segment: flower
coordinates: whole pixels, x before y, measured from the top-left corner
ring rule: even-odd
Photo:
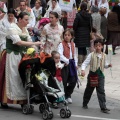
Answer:
[[[110,48],[107,50],[112,51],[112,48]]]
[[[34,53],[35,51],[35,49],[33,48],[28,48],[27,51],[27,55],[30,55]]]
[[[39,80],[43,80],[43,78],[39,75],[35,74],[35,77]]]

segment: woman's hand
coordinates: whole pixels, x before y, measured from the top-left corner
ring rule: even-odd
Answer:
[[[34,45],[39,46],[42,44],[40,41],[36,41],[38,42],[34,42]]]
[[[85,71],[83,70],[81,70],[81,76],[85,77],[83,76],[85,76]]]

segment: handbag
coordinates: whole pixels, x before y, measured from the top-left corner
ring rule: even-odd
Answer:
[[[90,75],[90,86],[93,87],[98,87],[98,75],[96,74],[92,75]]]

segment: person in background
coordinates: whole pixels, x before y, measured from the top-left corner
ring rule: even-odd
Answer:
[[[84,93],[83,100],[83,107],[84,109],[88,109],[88,106],[87,106],[94,90],[96,88],[97,95],[101,111],[104,113],[109,113],[110,110],[106,107],[106,103],[105,90],[104,88],[105,84],[105,77],[103,71],[104,73],[104,68],[108,68],[113,66],[107,62],[106,54],[102,52],[103,47],[103,43],[101,39],[96,39],[94,43],[94,45],[95,51],[89,54],[86,59],[83,63],[81,67],[81,75],[84,76],[85,76],[85,68],[89,65],[90,65],[90,69],[87,79],[88,77],[87,85]]]
[[[92,26],[96,29],[99,34],[101,33],[100,27],[101,25],[101,15],[99,14],[99,10],[97,6],[92,6],[91,9],[92,22]]]
[[[15,17],[15,13],[16,14],[14,9],[12,8],[11,8],[8,10],[7,17],[1,20],[0,21],[0,27],[1,25],[0,30],[0,51],[4,51],[2,50],[6,49],[6,43],[7,29],[9,29],[11,26],[12,28],[12,23],[16,23],[17,21]]]
[[[62,40],[62,35],[64,30],[62,25],[58,24],[59,17],[57,13],[58,12],[50,12],[49,19],[50,19],[50,23],[49,23],[46,25],[45,25],[41,34],[41,39],[40,39],[43,45],[43,50],[47,53],[51,54],[52,51],[57,50],[57,48],[59,44]]]
[[[6,47],[6,43],[5,45],[6,42],[6,38],[5,40],[6,34],[6,29],[3,23],[3,22],[5,18],[4,17],[5,13],[1,7],[0,12],[0,52],[2,52]]]
[[[5,16],[3,17],[6,18],[6,15],[7,11],[8,11],[6,6],[4,2],[0,1],[0,9],[1,9],[5,12],[1,13]]]
[[[78,64],[80,67],[85,58],[87,54],[87,52],[86,47],[90,47],[90,39],[91,23],[92,18],[91,16],[87,11],[87,5],[86,3],[82,3],[80,7],[81,11],[76,14],[76,17],[73,24],[73,29],[75,32],[75,37],[74,41],[76,46],[78,49]]]
[[[72,40],[74,35],[72,30],[70,29],[66,29],[63,33],[63,39],[64,39],[58,46],[58,51],[60,55],[60,59],[62,63],[63,62],[65,65],[62,70],[62,76],[64,88],[66,101],[71,104],[72,103],[72,99],[71,96],[73,92],[76,85],[77,79],[77,75],[78,61],[77,59],[75,46],[74,42]]]
[[[36,0],[35,5],[36,6],[32,8],[33,11],[36,18],[36,22],[37,21],[41,19],[41,17],[43,17],[46,12],[45,7],[44,9],[41,5],[41,1],[40,0]]]
[[[93,52],[95,50],[94,45],[95,40],[98,39],[103,39],[103,38],[97,31],[93,26],[92,29],[91,37],[90,41],[91,45],[90,48],[90,52]]]
[[[113,49],[113,54],[115,55],[116,54],[115,51],[116,46],[120,46],[120,6],[119,5],[115,5],[112,9],[112,10],[113,11],[109,12],[107,20],[108,20],[108,27],[107,25],[108,31],[108,36],[106,44],[109,45],[111,45],[112,43]]]
[[[99,9],[103,7],[106,8],[106,12],[105,17],[107,18],[109,11],[110,11],[109,6],[108,0],[101,0],[98,5],[98,7]]]
[[[59,20],[61,17],[61,9],[57,1],[58,0],[50,0],[49,2],[49,6],[48,10],[47,10],[45,15],[44,16],[44,17],[49,18],[49,14],[52,10],[52,12],[57,12],[58,16],[59,14]]]
[[[35,17],[35,16],[32,9],[26,5],[26,1],[25,0],[21,0],[19,3],[19,7],[16,8],[17,14],[18,15],[22,12],[27,12],[29,16],[29,24],[27,26],[28,29],[31,30],[32,30],[35,25],[36,22]]]
[[[100,11],[101,19],[101,28],[100,26],[102,37],[103,35],[104,43],[107,39],[107,18],[105,17],[106,11],[107,9],[102,7],[101,9],[100,7],[99,13]]]
[[[67,12],[66,11],[62,11],[61,19],[60,20],[60,24],[63,26],[64,30],[67,28]]]

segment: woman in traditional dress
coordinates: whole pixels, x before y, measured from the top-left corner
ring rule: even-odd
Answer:
[[[58,0],[50,0],[49,3],[49,7],[44,17],[45,17],[49,18],[49,14],[51,11],[59,13],[58,14],[60,19],[61,15],[61,9],[57,1]]]
[[[50,22],[51,23],[49,23],[46,25],[45,25],[41,34],[41,41],[44,47],[44,51],[50,54],[52,54],[50,53],[54,50],[57,50],[57,47],[60,42],[62,42],[62,34],[64,30],[62,25],[61,27],[60,23],[59,25],[58,22],[59,17],[58,14],[55,12],[50,12],[50,18],[49,16]]]
[[[41,1],[40,0],[36,0],[35,5],[36,6],[32,8],[33,11],[36,18],[36,22],[37,21],[42,17],[43,17],[46,12],[45,8],[43,6],[42,8]]]
[[[3,10],[4,9],[0,8],[0,53],[4,48],[5,50],[5,43],[6,31],[5,27],[3,23],[4,19],[5,19],[4,16],[5,15]]]
[[[1,60],[0,65],[0,73],[3,73],[1,74],[0,75],[0,98],[1,106],[4,107],[8,107],[7,104],[7,103],[14,104],[24,104],[24,101],[26,101],[27,97],[25,88],[23,87],[21,79],[19,75],[18,68],[18,66],[22,57],[22,54],[26,51],[26,47],[33,47],[37,46],[41,44],[41,42],[32,42],[31,37],[30,37],[28,32],[26,28],[27,25],[29,20],[28,14],[24,12],[21,12],[18,17],[18,23],[16,24],[12,24],[12,28],[11,26],[8,30],[6,44],[6,58],[2,57],[5,59],[6,59],[6,65],[4,65],[5,63],[3,59]],[[5,78],[4,76],[5,74]]]
[[[109,10],[110,12],[109,5],[109,4],[107,0],[101,0],[98,5],[99,10],[102,6],[103,7],[107,9],[105,16],[107,18]]]
[[[0,51],[4,51],[2,50],[6,49],[6,41],[7,29],[13,24],[11,23],[16,23],[17,21],[15,17],[15,10],[12,8],[11,8],[8,10],[7,17],[1,20],[0,21],[1,26],[0,24],[1,28],[0,26]]]

